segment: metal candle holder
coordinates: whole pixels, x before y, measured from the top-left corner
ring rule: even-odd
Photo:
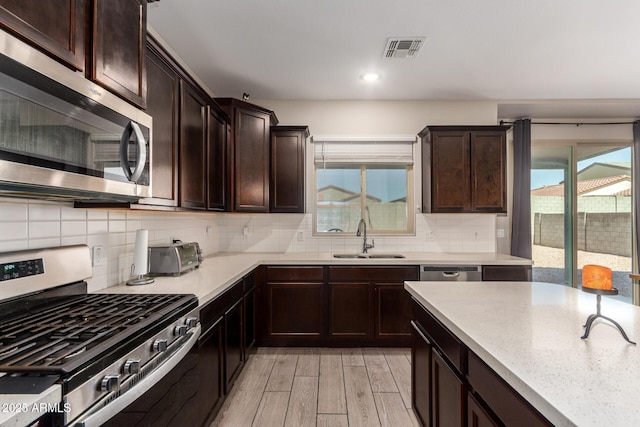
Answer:
[[[588,336],[593,323],[596,318],[602,318],[610,322],[615,325],[625,340],[631,344],[636,345],[636,343],[630,340],[623,329],[620,324],[608,317],[601,315],[601,295],[618,295],[618,289],[614,288],[608,290],[591,288],[582,286],[582,290],[585,292],[597,295],[597,310],[596,314],[592,314],[588,316],[586,323],[582,326],[586,328],[584,335],[580,337],[585,340]]]

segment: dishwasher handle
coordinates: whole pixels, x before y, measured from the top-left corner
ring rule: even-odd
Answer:
[[[460,273],[456,271],[454,272],[443,271],[442,274],[444,277],[449,278],[455,278],[459,276],[460,274]]]

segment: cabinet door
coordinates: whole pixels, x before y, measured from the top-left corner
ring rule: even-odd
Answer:
[[[281,212],[304,213],[304,193],[305,171],[304,165],[305,135],[306,128],[299,130],[280,130],[275,127],[271,127],[271,162],[270,166],[271,174],[269,186],[270,190],[270,212]]]
[[[237,107],[235,117],[236,122],[234,128],[234,211],[267,212],[269,207],[269,134],[270,120],[269,115],[246,108]]]
[[[244,341],[243,345],[244,351],[244,360],[246,361],[249,356],[249,352],[255,343],[255,288],[253,288],[244,295],[244,323]]]
[[[478,212],[506,212],[506,168],[505,164],[506,158],[506,138],[504,132],[470,132],[470,140],[471,210]]]
[[[198,350],[199,360],[198,369],[199,381],[200,421],[198,425],[208,425],[221,405],[224,394],[223,372],[224,360],[223,327],[224,320],[221,316],[200,338],[198,344]]]
[[[321,339],[324,334],[324,310],[323,283],[275,283],[269,282],[267,286],[267,331],[269,338],[289,338],[294,337],[299,340],[312,341]]]
[[[433,132],[431,139],[431,167],[432,193],[431,208],[432,212],[458,212],[467,211],[471,208],[470,203],[469,147],[469,133],[462,131],[444,131],[440,132]]]
[[[244,355],[242,342],[243,340],[243,300],[241,299],[225,312],[224,316],[225,364],[225,394],[229,392],[235,380],[239,374],[243,365]]]
[[[91,79],[122,97],[139,106],[145,107],[146,85],[145,57],[146,35],[146,15],[147,5],[146,0],[93,0],[92,16],[93,36]]]
[[[423,426],[429,426],[431,418],[431,376],[432,354],[432,346],[430,342],[416,323],[411,322],[411,368],[412,406],[415,413]]]
[[[154,198],[166,200],[167,205],[176,206],[178,201],[178,138],[179,78],[175,71],[169,67],[160,55],[155,49],[147,48],[147,76],[148,80],[147,113],[153,117],[151,159],[153,172],[152,177],[152,192]]]
[[[87,27],[86,0],[49,0],[45,1],[5,0],[0,0],[0,26],[59,60],[80,71],[85,71],[85,31]]]
[[[227,175],[228,171],[227,166],[227,148],[228,124],[210,105],[208,108],[208,139],[207,143],[208,151],[208,187],[207,210],[224,211],[227,207],[227,190],[228,180]]]
[[[442,356],[434,349],[432,349],[432,371],[431,375],[432,395],[432,425],[435,427],[441,426],[462,427],[466,426],[466,394],[464,384],[452,369],[448,365]]]
[[[382,283],[378,282],[375,286],[376,326],[375,330],[376,338],[381,340],[398,339],[404,339],[408,340],[411,333],[410,324],[412,310],[410,296],[405,290],[403,283]]]
[[[353,282],[349,283],[329,283],[329,332],[330,338],[336,339],[349,339],[360,340],[373,338],[373,294],[372,290],[373,286],[368,282]]]
[[[206,185],[205,175],[206,171],[205,126],[205,120],[206,100],[189,85],[182,81],[181,86],[180,155],[180,166],[179,170],[180,180],[180,206],[190,208],[205,209],[206,195],[205,189]]]
[[[494,420],[476,399],[475,399],[471,393],[467,393],[467,427],[498,427],[500,424]]]

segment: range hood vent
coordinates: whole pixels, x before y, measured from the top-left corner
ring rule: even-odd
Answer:
[[[411,58],[415,57],[426,40],[426,37],[396,37],[392,38],[388,38],[384,51],[383,57],[388,59],[399,58]]]

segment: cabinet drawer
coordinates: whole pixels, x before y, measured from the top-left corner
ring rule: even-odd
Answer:
[[[202,328],[205,332],[219,317],[223,315],[225,311],[243,297],[243,282],[242,280],[238,282],[200,309],[200,321],[202,325]]]
[[[443,325],[436,319],[421,305],[412,298],[412,306],[413,318],[424,330],[428,335],[434,345],[439,348],[453,366],[463,375],[466,373],[467,363],[467,352],[462,342]]]
[[[482,268],[482,281],[531,281],[531,265],[484,265]]]
[[[371,267],[353,266],[345,266],[337,267],[329,266],[329,281],[374,281],[378,282],[389,281],[396,281],[400,282],[412,280],[418,280],[418,266],[397,267],[393,266],[375,266]]]
[[[523,398],[490,368],[473,353],[469,351],[468,358],[468,381],[470,385],[475,391],[487,404],[496,415],[508,426],[548,426],[552,425],[541,415]]]
[[[305,266],[301,267],[297,266],[293,267],[285,266],[267,266],[267,282],[299,281],[308,282],[323,282],[323,266]]]

